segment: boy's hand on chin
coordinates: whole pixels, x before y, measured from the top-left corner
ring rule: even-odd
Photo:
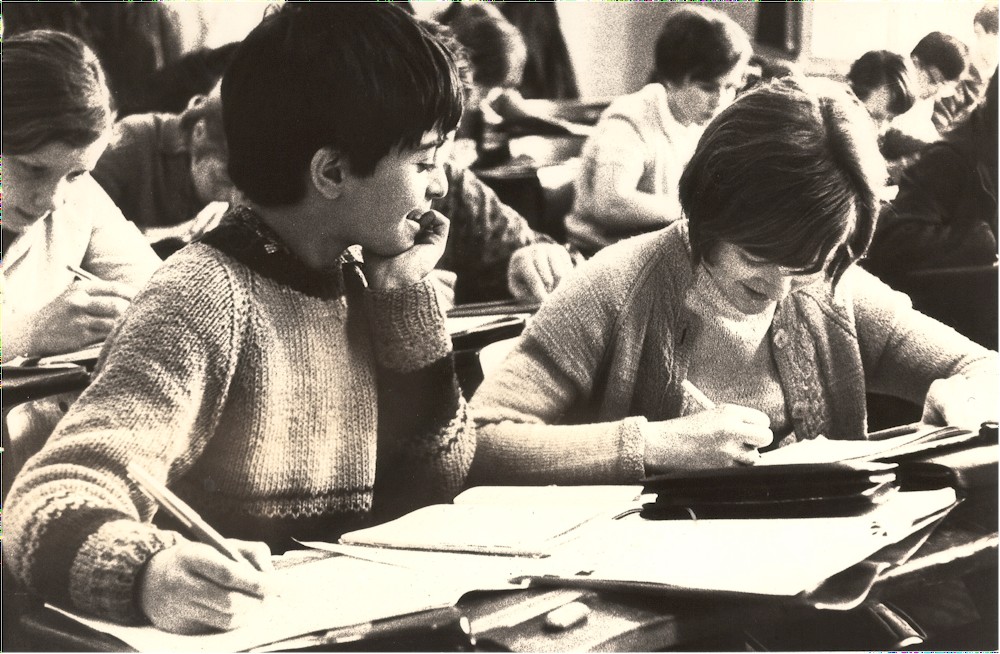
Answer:
[[[368,250],[364,250],[364,271],[371,288],[381,290],[401,288],[421,281],[433,270],[444,253],[450,221],[438,211],[429,210],[419,217],[420,231],[416,236],[413,247],[393,257],[385,257],[377,255]]]

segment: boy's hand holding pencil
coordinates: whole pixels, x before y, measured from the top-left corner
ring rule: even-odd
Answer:
[[[268,572],[273,570],[268,547],[263,543],[225,539],[209,525],[189,506],[145,470],[133,463],[128,466],[128,476],[164,510],[184,525],[199,542],[183,541],[152,556],[147,563],[139,583],[140,608],[156,627],[170,632],[191,634],[217,630],[230,630],[259,617],[254,614],[268,592]]]

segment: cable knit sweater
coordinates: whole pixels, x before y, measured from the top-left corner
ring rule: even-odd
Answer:
[[[5,562],[28,587],[48,600],[118,621],[142,621],[132,590],[145,561],[181,536],[150,523],[157,508],[125,476],[125,465],[135,461],[175,490],[225,536],[267,541],[277,548],[290,546],[290,538],[334,538],[343,531],[432,502],[448,501],[463,484],[475,445],[454,374],[449,341],[433,287],[425,281],[394,291],[366,290],[359,269],[349,259],[326,275],[308,271],[248,209],[237,208],[213,233],[170,258],[141,294],[103,352],[99,373],[38,456],[30,460],[12,488],[5,514]]]
[[[482,383],[469,406],[477,426],[477,448],[469,483],[634,483],[644,475],[644,423],[678,417],[684,399],[680,383],[687,375],[693,347],[703,330],[700,319],[685,303],[693,278],[685,220],[658,232],[629,239],[603,250],[546,301],[506,360]],[[997,397],[997,356],[913,309],[905,295],[893,291],[860,268],[851,267],[833,290],[821,281],[794,292],[778,304],[768,336],[793,430],[801,440],[824,434],[829,438],[858,439],[866,434],[865,389],[922,402],[932,380],[965,374],[985,398]]]

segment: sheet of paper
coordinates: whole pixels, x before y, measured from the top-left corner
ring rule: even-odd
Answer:
[[[878,441],[858,440],[834,440],[819,436],[813,439],[805,440],[761,454],[758,465],[796,464],[803,463],[826,463],[858,458],[868,458],[895,449],[924,437],[927,432],[922,430],[913,433]]]
[[[512,583],[511,579],[528,575],[543,574],[549,565],[537,557],[494,556],[495,555],[382,548],[321,542],[302,542],[307,547],[419,571],[434,578],[436,583],[453,587],[459,595],[474,590],[506,590],[525,587],[523,579]]]
[[[951,488],[929,491],[900,492],[868,515],[838,518],[719,520],[644,520],[635,514],[603,528],[600,539],[579,540],[564,553],[557,551],[547,560],[552,565],[547,574],[566,579],[615,581],[627,584],[648,584],[686,589],[782,596],[792,596],[819,586],[823,581],[922,527],[927,516],[936,514],[955,503],[955,492]]]
[[[467,489],[453,499],[455,504],[500,505],[517,507],[536,506],[570,506],[609,507],[623,510],[639,501],[643,487],[639,485],[581,485],[575,486],[548,485],[544,486],[480,486]]]
[[[450,585],[437,583],[422,572],[345,556],[335,556],[275,571],[273,591],[254,616],[249,616],[245,626],[226,632],[201,635],[170,634],[150,626],[133,627],[82,617],[53,608],[99,631],[110,634],[139,651],[236,652],[316,631],[361,624],[383,618],[454,604],[462,594]]]
[[[340,540],[342,544],[445,551],[534,556],[545,556],[557,542],[571,536],[571,532],[592,519],[606,515],[606,508],[583,505],[508,505],[486,504],[449,504],[424,507],[386,523],[344,534]]]

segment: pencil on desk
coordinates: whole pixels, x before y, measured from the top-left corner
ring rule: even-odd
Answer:
[[[179,521],[196,537],[198,541],[210,545],[227,557],[239,563],[249,563],[245,557],[228,543],[226,539],[199,516],[194,510],[137,464],[130,462],[127,466],[127,473],[138,485],[145,492],[170,514]]]
[[[716,404],[692,383],[689,380],[685,379],[681,381],[681,386],[691,399],[704,410],[708,410],[716,408]]]
[[[93,274],[77,266],[69,264],[65,267],[78,278],[87,281],[100,281],[100,278]]]

